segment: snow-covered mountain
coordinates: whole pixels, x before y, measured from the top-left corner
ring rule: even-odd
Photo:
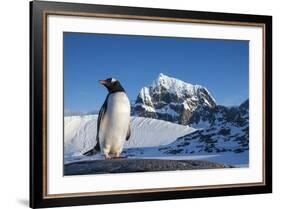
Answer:
[[[247,98],[247,100],[243,102],[240,106],[226,107],[227,106],[218,105],[214,108],[204,107],[200,107],[195,110],[191,118],[190,117],[189,125],[196,128],[209,128],[221,126],[227,126],[227,124],[231,124],[233,126],[239,127],[243,127],[248,124],[249,120],[249,101]]]
[[[200,131],[196,132],[184,137],[186,141],[187,140],[195,139],[197,141],[201,143],[199,151],[203,150],[209,152],[226,152],[224,151],[243,152],[249,150],[249,101],[247,100],[240,105],[241,106],[233,107],[217,106],[213,109],[209,108],[205,108],[195,111],[190,121],[190,125],[193,127],[199,128]]]
[[[233,107],[216,106],[215,108],[206,107],[201,107],[196,110],[190,120],[190,126],[196,127],[198,130],[178,138],[169,144],[156,147],[141,148],[139,149],[130,148],[124,151],[128,156],[142,158],[143,156],[148,157],[154,157],[161,156],[165,158],[171,157],[174,159],[179,159],[188,157],[188,159],[208,159],[215,162],[225,163],[237,166],[247,166],[249,163],[249,102],[247,100],[240,105],[241,106]]]
[[[146,117],[159,119],[169,121],[180,124],[187,125],[195,110],[199,108],[204,107],[212,108],[216,107],[216,103],[215,99],[211,96],[210,92],[204,87],[199,85],[193,85],[172,77],[167,76],[161,73],[160,73],[157,79],[153,81],[151,85],[147,87],[143,87],[140,91],[137,97],[135,104],[132,105],[132,114],[136,116]]]
[[[202,128],[197,131],[182,137],[178,138],[175,142],[171,144],[171,147],[181,147],[185,153],[191,153],[195,152],[198,153],[203,152],[216,153],[225,152],[232,151],[230,152],[240,153],[249,150],[249,123],[248,100],[237,107],[229,107],[217,106],[216,108],[198,112],[195,113],[192,119],[196,118],[199,123],[192,124]],[[184,146],[187,142],[189,146]],[[173,150],[169,150],[168,152],[173,152]]]

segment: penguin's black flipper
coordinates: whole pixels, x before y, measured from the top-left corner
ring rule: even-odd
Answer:
[[[131,129],[130,124],[129,126],[126,137],[126,141],[128,141],[131,135]]]

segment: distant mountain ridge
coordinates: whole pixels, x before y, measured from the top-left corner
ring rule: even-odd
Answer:
[[[64,112],[64,116],[79,116],[90,115],[94,115],[99,113],[99,111],[97,110],[89,111],[89,112],[73,111],[69,110],[65,110]]]
[[[206,107],[202,107],[195,110],[191,118],[190,117],[189,125],[193,127],[199,128],[203,128],[210,127],[217,125],[223,125],[227,123],[231,123],[236,126],[244,126],[247,122],[248,124],[249,116],[249,101],[247,98],[247,100],[243,102],[240,106],[226,107],[227,106],[217,105],[216,107],[212,108]]]

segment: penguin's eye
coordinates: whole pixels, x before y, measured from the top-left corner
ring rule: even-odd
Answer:
[[[115,77],[114,79],[113,77],[111,80],[111,83],[115,83],[116,81]]]

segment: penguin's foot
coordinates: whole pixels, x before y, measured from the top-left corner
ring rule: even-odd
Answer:
[[[120,153],[117,153],[113,155],[113,159],[117,159],[128,158],[125,156],[120,156]]]
[[[114,159],[116,159],[120,158],[120,153],[114,153],[113,156]]]
[[[104,154],[104,159],[107,160],[111,159],[110,155],[108,154]]]
[[[113,157],[113,159],[123,159],[128,157],[125,156],[121,156],[117,157]]]

